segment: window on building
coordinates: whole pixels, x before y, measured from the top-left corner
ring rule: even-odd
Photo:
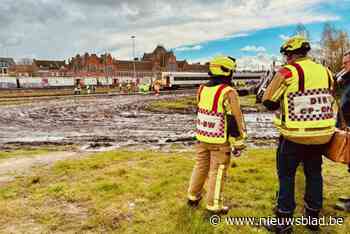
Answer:
[[[95,72],[96,70],[96,66],[94,65],[90,65],[89,68],[90,73],[91,72]]]

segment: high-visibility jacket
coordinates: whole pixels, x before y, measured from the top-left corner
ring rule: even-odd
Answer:
[[[316,63],[309,59],[307,59],[283,66],[292,72],[292,76],[287,78],[286,79],[287,88],[283,95],[281,102],[281,106],[282,110],[279,116],[274,119],[274,123],[282,135],[292,137],[314,137],[330,135],[335,132],[335,114],[332,106],[333,98],[330,91],[332,82],[328,69],[319,64]]]
[[[234,89],[230,86],[223,84],[210,87],[205,86],[201,86],[198,97],[199,97],[198,107],[197,122],[197,140],[207,143],[216,144],[222,144],[226,143],[228,139],[227,128],[227,116],[225,115],[224,102],[224,98],[225,94]]]

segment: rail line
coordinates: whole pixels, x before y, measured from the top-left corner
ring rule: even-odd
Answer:
[[[78,95],[68,94],[52,95],[30,96],[12,97],[8,97],[0,98],[0,103],[5,102],[25,101],[40,100],[51,100],[58,99],[77,98],[91,98],[96,97],[96,98],[100,97],[115,96],[122,96],[143,95],[155,95],[155,93],[153,92],[144,93],[138,92],[125,93],[119,92],[107,92],[103,93],[85,94]],[[160,94],[180,94],[195,93],[197,89],[180,89],[178,90],[168,90],[160,91]]]

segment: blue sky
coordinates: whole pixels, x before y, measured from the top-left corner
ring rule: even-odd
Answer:
[[[250,56],[255,56],[258,54],[265,54],[271,56],[279,56],[279,48],[283,40],[284,36],[291,36],[295,31],[297,24],[303,22],[300,20],[285,26],[266,28],[266,29],[243,32],[236,37],[225,39],[221,39],[200,43],[193,45],[185,45],[174,49],[176,56],[180,59],[185,59],[196,62],[201,62],[206,60],[216,54],[227,54],[239,58]],[[319,43],[325,22],[329,22],[338,29],[344,30],[350,33],[350,1],[346,1],[330,1],[331,3],[323,3],[317,6],[315,6],[313,10],[321,15],[326,14],[335,16],[335,19],[331,20],[317,22],[305,23],[303,24],[310,33],[311,40]]]

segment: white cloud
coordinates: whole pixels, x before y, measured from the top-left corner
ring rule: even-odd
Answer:
[[[247,33],[237,33],[239,34],[228,35],[223,37],[221,40],[226,40],[236,38],[245,37],[250,35]]]
[[[208,62],[210,62],[210,60],[214,57],[212,56],[207,56],[209,57],[204,57],[193,59],[188,59],[187,62],[192,64],[193,63],[199,63],[204,64]]]
[[[264,47],[260,46],[258,47],[253,45],[250,45],[246,46],[242,48],[241,47],[241,51],[250,52],[264,52],[267,50]]]
[[[108,0],[64,0],[60,1],[46,0],[3,0],[2,5],[7,7],[0,8],[0,42],[10,38],[18,37],[17,31],[26,36],[19,44],[13,45],[14,56],[20,57],[26,54],[35,54],[44,58],[66,58],[76,53],[100,51],[107,51],[119,58],[131,58],[132,48],[131,35],[136,35],[136,50],[140,56],[142,52],[151,52],[157,44],[162,44],[167,48],[177,48],[186,45],[197,45],[207,41],[221,39],[251,31],[300,23],[306,24],[317,22],[323,22],[338,19],[335,15],[317,11],[319,4],[330,2],[325,0],[263,0],[225,0],[221,1],[199,0],[170,1],[166,0],[120,0],[116,1]],[[11,15],[7,10],[11,8]]]
[[[187,46],[176,48],[175,51],[188,51],[197,50],[201,50],[202,48],[202,46],[201,45],[198,45],[194,46]]]
[[[212,40],[216,40],[224,38],[230,35],[239,34],[243,32],[293,24],[300,22],[306,24],[313,22],[321,22],[336,19],[334,15],[323,14],[311,11],[310,7],[326,1],[322,0],[311,0],[307,2],[301,1],[295,4],[295,1],[287,0],[288,2],[292,2],[295,7],[286,9],[284,4],[280,4],[278,0],[266,0],[264,5],[260,5],[261,1],[255,0],[249,0],[244,2],[238,1],[225,1],[225,3],[231,2],[232,6],[213,1],[208,3],[210,7],[205,4],[200,4],[196,1],[187,2],[186,7],[179,11],[176,10],[177,6],[171,6],[167,13],[176,19],[189,19],[178,24],[169,22],[171,25],[159,25],[156,27],[140,29],[137,34],[142,36],[142,47],[141,51],[151,51],[156,44],[160,43],[169,48],[175,48],[184,44],[197,44]],[[115,33],[110,39],[110,44],[116,44],[125,45],[125,40],[128,41],[128,36],[124,36],[127,32]],[[117,56],[124,56],[130,53],[130,49],[124,46],[114,53]],[[162,19],[153,18],[152,20],[162,21]],[[219,9],[213,13],[212,8]],[[275,12],[272,18],[270,12]],[[197,11],[197,15],[192,13]],[[151,20],[148,25],[152,25]],[[233,3],[238,4],[235,7]]]
[[[283,34],[282,34],[278,36],[281,38],[279,39],[283,39],[281,40],[285,41],[289,39],[291,37]]]
[[[279,55],[270,54],[264,53],[258,53],[257,55],[253,56],[243,56],[237,59],[237,70],[248,70],[255,71],[263,69],[269,69],[272,65],[273,61],[276,61],[276,64],[281,64],[282,62],[282,57]],[[189,63],[199,63],[203,64],[210,61],[213,57],[213,56],[222,55],[221,52],[220,54],[216,54],[212,56],[211,56],[188,60]]]
[[[237,69],[240,70],[249,70],[253,71],[270,69],[272,65],[273,61],[275,61],[280,64],[281,58],[282,57],[274,55],[265,53],[259,53],[258,55],[254,56],[244,56],[238,59],[237,60]]]

